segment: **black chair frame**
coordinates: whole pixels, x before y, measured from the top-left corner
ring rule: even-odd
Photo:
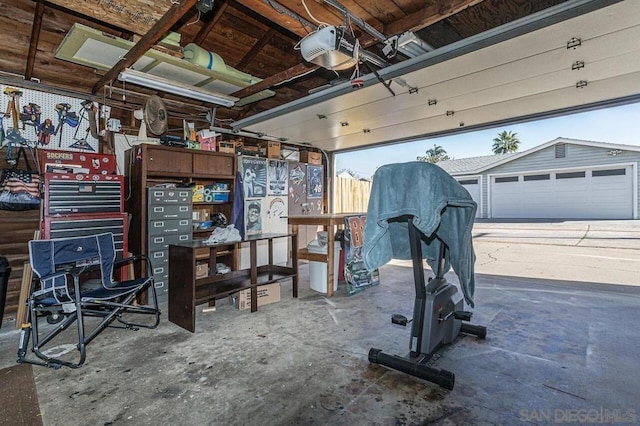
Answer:
[[[154,329],[159,325],[161,315],[158,305],[156,290],[152,276],[131,280],[114,282],[111,288],[102,288],[99,292],[83,289],[83,281],[100,273],[101,264],[80,266],[67,266],[49,275],[39,276],[34,272],[27,304],[27,320],[22,326],[18,354],[18,362],[57,368],[64,366],[74,368],[82,366],[86,359],[86,346],[99,334],[108,327],[135,330],[142,328]],[[78,354],[75,361],[63,359],[44,352],[51,342],[64,331],[70,328],[75,323],[77,327],[77,340],[74,344]],[[40,282],[55,278],[64,281],[68,290],[64,302],[52,303],[51,297],[43,298],[44,291],[38,289]],[[112,273],[139,262],[143,263],[147,271],[152,271],[150,260],[144,254],[113,261]],[[131,314],[151,315],[153,319],[147,322],[134,322],[124,317]],[[89,329],[85,329],[85,319],[93,317],[101,319]],[[38,323],[44,318],[53,326],[50,330],[42,331]],[[29,340],[31,340],[31,350],[37,358],[33,359],[27,358]],[[148,303],[143,304],[146,298]]]

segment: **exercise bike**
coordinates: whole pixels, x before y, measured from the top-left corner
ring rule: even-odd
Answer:
[[[387,354],[376,348],[371,348],[368,355],[369,362],[382,365],[428,381],[450,390],[454,388],[455,376],[452,372],[431,367],[427,364],[439,348],[454,341],[461,332],[474,335],[481,339],[486,338],[486,327],[468,324],[472,316],[471,312],[463,310],[464,302],[461,292],[444,278],[444,265],[446,252],[448,248],[441,239],[435,275],[425,283],[421,239],[426,237],[413,225],[413,216],[406,216],[394,220],[408,222],[409,241],[411,253],[416,294],[414,305],[413,317],[410,321],[403,315],[396,314],[392,315],[392,323],[405,326],[411,323],[412,328],[411,332],[410,351],[407,357]]]

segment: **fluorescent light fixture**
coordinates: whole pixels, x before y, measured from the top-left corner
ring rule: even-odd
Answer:
[[[120,73],[118,79],[123,82],[134,84],[154,89],[175,95],[203,101],[227,107],[232,107],[239,98],[205,90],[195,86],[189,86],[185,84],[142,72],[127,68]]]

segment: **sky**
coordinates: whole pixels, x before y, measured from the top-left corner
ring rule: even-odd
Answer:
[[[493,155],[492,148],[494,138],[502,131],[510,131],[516,133],[520,143],[518,153],[560,137],[575,139],[640,146],[640,103],[627,105],[519,124],[503,126],[484,130],[399,144],[336,155],[336,171],[347,169],[354,172],[361,178],[370,178],[378,167],[385,164],[413,161],[419,156],[424,156],[427,149],[432,148],[434,144],[442,146],[451,158],[463,158],[487,155]]]

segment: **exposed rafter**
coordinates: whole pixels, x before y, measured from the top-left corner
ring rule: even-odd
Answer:
[[[204,25],[202,27],[192,42],[198,45],[201,45],[215,26],[226,10],[229,5],[230,4],[224,0],[219,6],[212,19],[210,20]]]
[[[29,47],[25,72],[25,79],[30,80],[33,76],[33,71],[37,49],[44,10],[44,0],[38,0],[36,4]]]
[[[162,48],[157,44],[170,30],[180,34],[181,44],[195,43],[207,52],[214,52],[222,59],[214,62],[218,72],[242,72],[250,74],[262,82],[244,89],[244,85],[229,85],[218,79],[196,82],[205,89],[227,94],[236,93],[247,99],[246,103],[218,110],[219,119],[228,122],[269,110],[338,85],[348,77],[349,70],[337,76],[304,61],[293,45],[320,25],[348,25],[360,42],[363,63],[371,64],[381,76],[388,64],[370,62],[366,55],[377,52],[387,38],[407,30],[421,30],[417,35],[440,49],[453,43],[562,3],[615,3],[616,0],[368,0],[305,0],[306,8],[300,0],[215,0],[212,11],[196,18],[196,1],[174,0],[112,0],[106,1],[33,0],[13,2],[0,19],[0,31],[5,41],[0,48],[0,73],[26,81],[30,78],[46,84],[78,91],[87,99],[93,98],[92,93],[99,93],[105,102],[112,103],[121,97],[122,84],[110,84],[127,65],[152,73],[164,74],[191,85],[192,75],[170,67],[160,67],[142,54],[146,50],[159,50],[181,59],[180,48]],[[74,24],[85,25],[107,37],[112,36],[134,41],[124,49],[100,49],[90,40],[79,39],[71,30]],[[153,91],[126,86],[127,98],[123,105],[114,108],[114,118],[129,104],[139,103]],[[64,42],[76,52],[76,56],[57,54]],[[184,99],[185,106],[190,105],[199,110],[203,105]],[[268,99],[255,94],[271,88]],[[383,35],[378,37],[365,29],[369,26]],[[164,97],[167,101],[180,99],[167,92]],[[108,59],[108,66],[94,67],[103,59]],[[132,89],[139,90],[139,97],[130,96]],[[361,77],[370,73],[362,66]],[[394,57],[391,62],[401,61],[404,57]],[[431,25],[441,20],[445,25]],[[199,63],[208,62],[204,56]],[[193,70],[191,64],[184,67]]]
[[[284,28],[302,38],[309,33],[309,29],[305,24],[307,16],[303,9],[301,12],[293,10],[289,5],[283,6],[276,0],[237,0],[238,3],[253,11],[258,14],[263,16],[282,28]],[[307,5],[311,7],[316,6],[311,11],[317,19],[335,25],[340,25],[342,19],[325,7],[321,7],[312,1],[308,1]],[[290,14],[283,11],[288,9],[304,19],[302,22]],[[310,23],[314,25],[318,25],[315,21]]]
[[[276,29],[270,28],[252,47],[250,51],[239,61],[235,68],[242,70],[254,59],[271,40],[277,33]]]
[[[390,34],[394,34],[426,27],[433,24],[466,8],[481,2],[485,0],[450,0],[443,4],[431,4],[423,9],[400,20],[403,25],[393,25],[385,28],[385,33]],[[318,69],[314,66],[308,66],[303,63],[292,67],[282,72],[265,79],[261,82],[241,90],[232,95],[239,97],[248,96],[252,94],[306,74],[312,69]],[[360,38],[361,47],[367,48],[372,46],[379,42],[376,38],[367,35]],[[287,15],[286,18],[281,18],[279,13],[278,21],[285,19],[294,19]]]
[[[245,88],[232,94],[232,96],[242,98],[253,94],[277,85],[289,80],[297,78],[303,75],[308,74],[318,69],[320,67],[313,65],[308,65],[305,63],[301,63],[265,79],[260,82]]]
[[[401,33],[405,31],[417,31],[434,24],[448,17],[456,14],[467,8],[483,2],[485,0],[446,0],[448,1],[431,2],[423,8],[384,27],[384,33],[388,36]]]
[[[102,87],[116,79],[118,74],[124,69],[131,66],[162,38],[167,31],[178,21],[196,4],[197,0],[185,0],[181,3],[172,4],[171,8],[155,23],[148,33],[145,34],[135,46],[130,49],[128,53],[95,84],[92,89],[93,94],[98,93]]]

